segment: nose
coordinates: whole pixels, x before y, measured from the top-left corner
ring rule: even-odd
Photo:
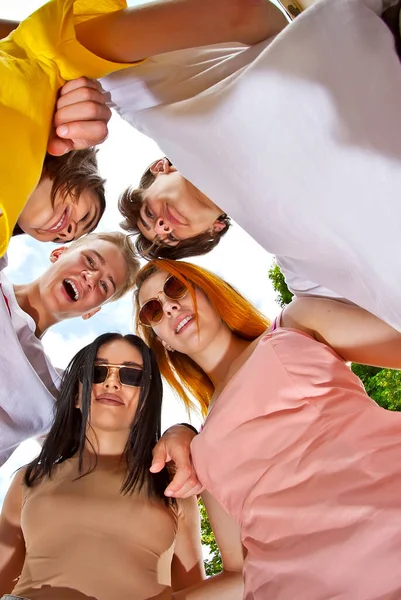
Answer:
[[[82,273],[82,277],[84,281],[85,284],[89,290],[93,290],[96,286],[98,280],[100,276],[98,272],[97,271],[93,271],[83,270]]]
[[[61,231],[58,235],[58,237],[63,239],[63,241],[68,242],[74,240],[77,232],[77,225],[75,221],[71,220],[65,229]]]
[[[121,388],[121,385],[118,373],[118,370],[110,367],[108,373],[108,375],[105,380],[103,384],[104,389],[109,391],[119,389]]]
[[[157,235],[164,235],[168,234],[172,232],[172,228],[168,221],[162,217],[161,217],[156,220],[155,225],[155,231]]]
[[[175,311],[179,310],[180,309],[180,305],[178,301],[177,300],[173,300],[167,297],[163,292],[159,292],[157,296],[162,306],[164,314],[170,317],[174,315]]]

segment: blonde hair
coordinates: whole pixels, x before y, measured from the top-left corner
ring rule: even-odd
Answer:
[[[195,286],[199,288],[208,298],[216,312],[227,326],[237,337],[251,341],[257,338],[267,329],[270,324],[269,320],[236,290],[226,282],[216,275],[196,265],[182,261],[174,261],[166,259],[154,259],[146,264],[137,274],[135,297],[136,309],[136,330],[154,352],[162,375],[183,401],[187,408],[191,408],[193,404],[189,395],[194,396],[198,401],[202,414],[206,414],[214,391],[214,385],[206,373],[188,356],[177,351],[173,353],[166,350],[151,328],[142,326],[139,320],[139,291],[144,282],[156,272],[163,271],[175,276],[187,286],[194,301],[196,312]]]
[[[74,241],[69,245],[68,250],[73,249],[79,246],[86,245],[92,241],[99,240],[114,244],[120,251],[124,259],[127,270],[126,278],[123,285],[118,289],[108,301],[111,302],[118,300],[134,287],[136,282],[136,278],[140,265],[139,261],[135,253],[133,244],[129,236],[120,232],[103,232],[101,233],[90,233]]]

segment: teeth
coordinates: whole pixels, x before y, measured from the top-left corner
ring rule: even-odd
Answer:
[[[49,230],[52,231],[56,229],[61,226],[62,223],[64,218],[65,212],[64,212],[60,220],[59,221],[54,227]]]
[[[176,329],[176,333],[178,334],[181,329],[191,320],[193,319],[193,315],[191,315],[182,320],[179,324]]]
[[[76,286],[71,280],[67,279],[65,281],[71,286],[74,292],[74,298],[76,302],[79,298],[79,294],[78,290]]]

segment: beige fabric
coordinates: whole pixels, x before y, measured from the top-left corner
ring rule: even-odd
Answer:
[[[145,492],[133,495],[122,495],[119,490],[125,473],[114,458],[101,458],[95,471],[84,477],[78,479],[77,459],[73,458],[58,467],[55,477],[25,491],[21,518],[26,547],[26,559],[19,582],[12,593],[33,600],[167,600],[171,598],[171,561],[174,550],[177,522],[176,514],[167,508],[162,501],[150,501]]]

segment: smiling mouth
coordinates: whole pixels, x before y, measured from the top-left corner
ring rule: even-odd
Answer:
[[[61,217],[57,223],[56,223],[51,227],[44,230],[45,231],[51,233],[57,233],[64,229],[66,226],[68,222],[69,215],[68,206],[64,211]]]
[[[185,318],[181,321],[180,322],[176,328],[175,333],[178,334],[179,334],[182,329],[191,321],[194,319],[194,315],[189,315],[189,316]]]
[[[165,215],[169,221],[175,225],[185,225],[185,223],[181,221],[174,215],[172,213],[167,205],[166,204],[165,211]],[[181,215],[180,216],[182,219]]]
[[[79,298],[79,293],[77,288],[74,283],[74,282],[68,279],[64,279],[62,283],[65,290],[67,294],[71,299],[72,300],[76,302]]]

